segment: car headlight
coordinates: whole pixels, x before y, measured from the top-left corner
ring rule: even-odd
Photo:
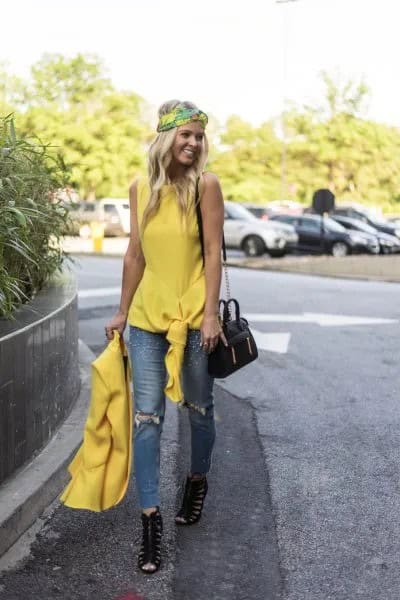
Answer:
[[[395,231],[395,235],[400,238],[400,229],[396,229]]]

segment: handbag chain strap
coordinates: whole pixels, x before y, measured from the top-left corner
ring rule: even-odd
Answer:
[[[224,272],[225,280],[225,284],[226,296],[227,300],[230,300],[231,298],[230,283],[228,269],[226,261],[226,259],[223,259],[222,263]]]
[[[201,249],[202,253],[203,263],[204,265],[204,250],[203,227],[202,215],[201,213],[199,191],[199,179],[196,180],[195,199],[195,204],[197,219]],[[228,301],[231,299],[231,295],[229,275],[228,271],[227,262],[226,248],[224,234],[222,236],[222,264],[224,273],[226,297]],[[231,308],[229,305],[229,311],[232,318]]]

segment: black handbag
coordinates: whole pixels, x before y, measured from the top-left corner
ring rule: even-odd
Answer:
[[[224,378],[238,370],[258,358],[258,350],[253,336],[250,330],[247,320],[240,316],[240,309],[238,301],[230,296],[230,288],[228,272],[226,262],[226,250],[225,241],[223,235],[222,245],[223,267],[225,276],[226,286],[227,300],[220,299],[219,304],[220,319],[222,328],[229,346],[226,346],[220,339],[214,350],[209,354],[208,363],[208,371],[210,375],[216,378]],[[203,259],[204,264],[204,248],[202,218],[199,198],[198,181],[196,187],[195,202],[200,241]],[[230,306],[234,305],[234,315]]]
[[[248,321],[240,315],[239,302],[235,299],[231,297],[228,301],[220,300],[219,306],[223,305],[222,316],[222,328],[229,346],[226,346],[220,339],[214,351],[209,354],[208,365],[208,370],[209,374],[216,378],[224,378],[255,360],[258,356],[258,350],[253,336],[248,325]],[[231,302],[235,308],[235,313],[233,317],[230,308]]]

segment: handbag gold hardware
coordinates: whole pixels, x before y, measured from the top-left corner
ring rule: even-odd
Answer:
[[[237,362],[236,360],[236,356],[234,347],[231,347],[232,355],[233,363],[235,366]]]
[[[247,342],[250,355],[253,355],[253,353],[250,342],[250,338],[248,337],[246,338]]]

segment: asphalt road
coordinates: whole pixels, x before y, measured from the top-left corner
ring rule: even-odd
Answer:
[[[86,513],[71,519],[56,506],[51,508],[32,548],[32,556],[0,578],[0,599],[14,600],[25,598],[86,598],[115,599],[118,590],[127,589],[148,599],[238,598],[264,600],[281,597],[286,600],[398,600],[400,587],[400,540],[399,459],[400,426],[398,406],[400,309],[398,284],[365,282],[231,269],[232,290],[259,336],[260,360],[220,384],[217,400],[219,438],[204,519],[195,529],[167,533],[165,574],[135,586],[135,502],[133,484],[123,506],[98,518]],[[80,335],[96,353],[103,347],[103,325],[116,308],[121,274],[121,259],[85,258],[77,271],[80,291]],[[188,433],[182,420],[180,458],[177,466],[179,479],[184,477]],[[168,513],[172,515],[177,501],[169,493]]]

